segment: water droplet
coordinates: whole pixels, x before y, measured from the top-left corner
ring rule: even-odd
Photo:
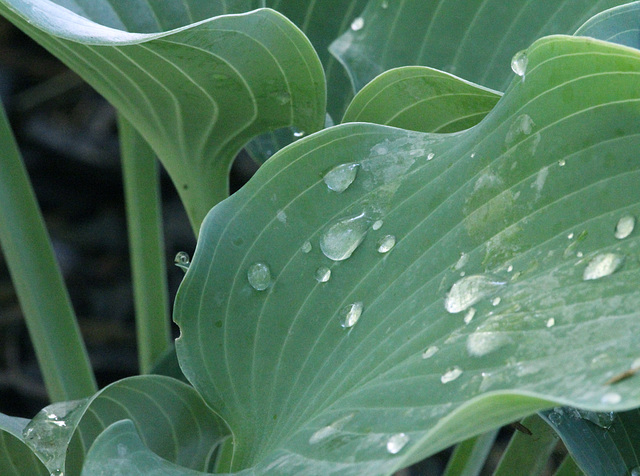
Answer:
[[[583,257],[583,253],[579,251],[576,254],[576,255],[578,258],[582,258]]]
[[[453,367],[443,374],[440,379],[443,384],[445,384],[455,380],[461,375],[463,371],[458,367],[456,366],[457,367]]]
[[[460,256],[454,267],[455,271],[460,269],[466,265],[469,259],[469,255],[466,253],[462,252],[461,254],[460,252]]]
[[[613,392],[611,392],[604,394],[601,398],[601,403],[614,405],[620,403],[622,399],[621,395],[617,393]]]
[[[185,272],[189,269],[190,263],[190,259],[189,255],[185,252],[182,251],[177,253],[174,259],[174,264]]]
[[[372,228],[375,231],[379,230],[383,225],[383,221],[382,220],[378,220],[373,223]]]
[[[258,262],[250,266],[247,273],[247,277],[250,284],[255,290],[260,291],[266,290],[271,284],[271,273],[268,265],[262,262]]]
[[[283,223],[286,223],[287,219],[287,216],[285,211],[283,210],[279,210],[276,216],[277,220]]]
[[[364,25],[364,20],[362,17],[358,17],[352,22],[351,27],[351,29],[354,31],[358,31],[362,29]]]
[[[635,225],[635,217],[631,215],[628,215],[621,217],[616,226],[615,231],[615,238],[620,239],[624,239],[631,235],[634,229]]]
[[[428,359],[430,358],[438,352],[439,348],[436,346],[430,346],[422,352],[422,359]]]
[[[315,273],[315,278],[318,282],[323,283],[328,282],[330,279],[331,275],[331,271],[328,267],[322,266],[317,269]]]
[[[512,272],[514,268],[513,269],[513,265],[509,265],[507,269],[507,272],[510,273]]]
[[[566,164],[566,160],[562,159],[560,160],[559,160],[558,164],[560,167],[564,167]]]
[[[320,247],[324,255],[328,258],[335,261],[341,261],[349,258],[364,239],[368,230],[369,220],[363,213],[359,215],[342,219],[331,226],[320,239]]]
[[[359,164],[357,163],[344,163],[333,168],[324,175],[323,179],[328,188],[333,191],[340,193],[344,192],[354,181],[357,175]]]
[[[623,256],[613,253],[603,253],[594,257],[588,264],[584,271],[583,276],[583,280],[596,280],[610,275],[617,271],[621,266],[624,260]]]
[[[435,156],[435,153],[431,152],[427,155],[427,161],[428,161],[432,160]]]
[[[576,409],[577,413],[582,419],[590,421],[600,427],[604,429],[608,429],[612,426],[615,419],[615,412],[596,412],[578,409]]]
[[[553,327],[555,324],[555,319],[553,318],[549,318],[546,322],[546,327],[549,328]]]
[[[528,63],[527,51],[523,50],[516,53],[512,58],[511,63],[511,67],[513,72],[524,79]]]
[[[476,309],[472,307],[467,311],[467,312],[464,318],[464,322],[465,324],[469,324],[475,316],[476,312]]]
[[[312,250],[312,246],[310,242],[309,241],[305,241],[301,247],[301,251],[306,254],[310,252]]]
[[[383,9],[387,9],[389,5],[388,1],[387,0],[383,0],[381,4],[381,6]]]
[[[500,304],[501,300],[501,298],[499,297],[497,297],[492,300],[492,305],[494,306],[498,306]]]
[[[554,411],[550,412],[548,415],[549,420],[556,426],[560,426],[562,422],[562,413],[559,412],[554,409]]]
[[[572,239],[574,238],[574,233],[570,233],[567,235],[567,239],[571,240]]]
[[[387,452],[391,454],[396,454],[400,452],[406,445],[409,441],[410,437],[404,433],[399,433],[390,437],[386,445]]]
[[[424,350],[421,354],[422,359],[428,359],[435,355],[439,350],[438,346],[432,345]]]
[[[309,444],[312,445],[316,444],[333,436],[344,428],[345,424],[349,422],[356,414],[351,413],[318,430],[311,436],[309,440]]]
[[[391,235],[387,235],[379,240],[377,244],[377,251],[380,253],[386,253],[390,251],[396,244],[396,240],[395,236]]]
[[[291,96],[289,92],[285,91],[280,91],[282,92],[275,93],[275,98],[276,100],[280,105],[284,105],[289,103],[291,99]]]
[[[638,466],[631,469],[629,474],[631,475],[629,476],[640,476],[640,466]]]
[[[509,337],[502,333],[478,330],[468,336],[466,345],[468,353],[472,356],[479,357],[486,355],[509,343],[510,341]]]
[[[305,131],[299,130],[294,128],[293,131],[293,136],[297,138],[300,138],[304,136],[305,135]]]
[[[350,328],[354,326],[358,321],[362,313],[363,309],[363,302],[356,302],[345,307],[342,311],[341,322],[341,326],[344,328]]]
[[[455,283],[447,295],[445,301],[445,309],[450,313],[457,313],[467,309],[484,298],[496,293],[504,283],[486,275],[471,275],[462,278]]]

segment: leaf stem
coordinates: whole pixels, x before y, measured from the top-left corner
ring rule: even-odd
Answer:
[[[498,433],[498,430],[493,430],[488,432],[463,441],[457,445],[447,464],[444,476],[475,476],[479,474],[484,465]]]

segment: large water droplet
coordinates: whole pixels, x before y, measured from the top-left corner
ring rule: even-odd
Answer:
[[[621,395],[615,392],[611,392],[604,394],[601,398],[601,403],[614,405],[620,403],[622,399]]]
[[[301,251],[306,254],[310,252],[312,250],[312,246],[310,242],[309,241],[305,241],[301,247]]]
[[[630,471],[629,475],[632,476],[640,476],[640,466],[633,467]]]
[[[354,326],[358,321],[362,313],[363,309],[363,302],[357,302],[344,307],[341,313],[341,319],[340,323],[343,328],[350,328]]]
[[[379,240],[377,244],[377,251],[380,253],[386,253],[390,251],[396,244],[396,240],[395,236],[391,235],[387,235]]]
[[[317,269],[315,273],[315,278],[318,282],[323,283],[327,282],[330,280],[331,276],[331,271],[328,267],[322,266]]]
[[[440,349],[436,346],[430,346],[422,352],[422,359],[428,359],[435,355],[438,351]]]
[[[459,367],[455,366],[448,370],[442,375],[440,379],[443,384],[445,384],[455,380],[464,372]]]
[[[87,404],[87,399],[81,400],[55,403],[44,408],[26,426],[23,431],[23,437],[25,442],[40,458],[51,474],[62,474],[67,448],[79,420],[84,413],[77,410]]]
[[[410,437],[404,433],[399,433],[390,437],[386,445],[387,452],[391,454],[396,454],[400,452],[406,445],[409,441]]]
[[[358,173],[359,163],[347,163],[336,166],[324,175],[323,179],[328,188],[333,191],[340,193],[344,192],[354,181]]]
[[[352,22],[351,27],[351,29],[354,31],[358,31],[362,29],[364,25],[364,20],[362,17],[358,17]]]
[[[588,264],[584,271],[583,276],[583,280],[596,280],[611,275],[619,269],[624,260],[623,256],[613,253],[603,253],[594,257]]]
[[[309,440],[309,444],[312,445],[316,444],[333,436],[337,433],[342,430],[346,423],[348,423],[356,414],[351,413],[318,430],[311,436]]]
[[[250,284],[255,290],[260,291],[266,290],[271,284],[271,274],[269,266],[261,261],[250,266],[247,273],[247,277]]]
[[[341,261],[349,258],[364,239],[368,230],[369,221],[363,212],[362,214],[356,216],[342,219],[331,226],[320,239],[320,247],[324,255],[328,258],[335,261]]]
[[[621,217],[616,226],[615,231],[615,238],[620,239],[624,239],[631,235],[634,229],[635,225],[635,217],[631,215],[626,215]]]
[[[462,278],[455,283],[447,295],[445,301],[445,309],[450,313],[457,313],[467,309],[484,298],[496,293],[505,283],[486,275],[471,275]]]
[[[514,73],[523,78],[523,81],[525,75],[528,63],[527,51],[523,50],[516,53],[512,58],[511,63],[511,67]]]
[[[182,251],[177,253],[174,259],[174,264],[185,272],[189,269],[190,263],[190,259],[189,255],[185,252]]]

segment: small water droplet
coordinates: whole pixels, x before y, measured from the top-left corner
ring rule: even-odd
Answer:
[[[312,246],[310,242],[309,241],[305,241],[301,247],[301,251],[306,254],[310,252],[312,250]]]
[[[461,252],[459,258],[454,267],[455,271],[460,269],[466,265],[469,259],[469,255],[467,253]]]
[[[262,262],[258,262],[250,266],[247,273],[247,276],[249,283],[255,290],[260,291],[266,290],[271,284],[271,273],[268,265]]]
[[[362,302],[357,302],[347,306],[342,310],[341,321],[341,326],[344,328],[350,328],[354,326],[358,321],[362,313],[364,307]]]
[[[513,265],[509,265],[507,269],[507,272],[510,273],[512,272],[514,268]]]
[[[464,372],[459,367],[455,366],[448,370],[442,375],[440,379],[443,384],[445,384],[455,380]]]
[[[583,419],[587,420],[604,429],[608,429],[612,426],[615,419],[615,412],[596,412],[578,409],[576,409],[578,416]]]
[[[375,231],[379,230],[383,225],[383,221],[382,220],[378,220],[373,223],[372,228]]]
[[[185,252],[182,251],[177,253],[174,259],[174,264],[178,267],[180,268],[186,273],[189,268],[190,264],[190,259],[189,255]]]
[[[358,31],[362,29],[364,26],[364,20],[362,17],[358,17],[352,22],[351,27],[351,29],[354,31]]]
[[[354,181],[357,175],[359,164],[357,163],[344,163],[346,164],[341,164],[333,168],[323,176],[323,180],[329,189],[338,193],[344,192]]]
[[[614,405],[620,403],[622,399],[621,395],[615,392],[608,392],[601,397],[601,403]]]
[[[588,264],[584,271],[583,276],[583,280],[596,280],[610,275],[617,271],[621,266],[624,260],[623,256],[613,253],[603,253],[594,257]]]
[[[476,312],[476,309],[472,307],[467,311],[467,312],[464,318],[464,322],[465,324],[469,324],[475,316]]]
[[[496,293],[504,283],[486,275],[471,275],[462,278],[455,283],[447,295],[445,301],[445,309],[450,313],[457,313],[467,309],[484,298]]]
[[[275,94],[275,98],[277,102],[281,105],[284,105],[290,102],[291,98],[291,96],[289,92],[285,91],[282,91]]]
[[[559,160],[558,164],[560,167],[564,167],[566,164],[566,160],[562,159],[560,160]]]
[[[439,348],[436,346],[430,346],[422,352],[422,359],[428,359],[430,358],[438,352]]]
[[[304,131],[297,129],[294,128],[293,131],[293,136],[297,138],[301,138],[302,137],[305,135],[305,131]]]
[[[349,422],[356,415],[353,413],[351,413],[318,430],[311,436],[309,440],[309,444],[312,445],[316,444],[333,436],[344,428],[345,424]]]
[[[546,327],[549,328],[553,327],[555,324],[555,319],[553,318],[549,318],[546,322]]]
[[[323,283],[328,282],[330,279],[331,275],[331,271],[328,267],[322,266],[317,269],[315,273],[315,278],[318,282]]]
[[[562,414],[555,410],[551,412],[548,415],[549,420],[556,426],[560,426],[562,422]]]
[[[427,155],[427,161],[428,161],[432,160],[435,156],[435,153],[431,152]]]
[[[640,466],[638,466],[631,469],[629,474],[631,475],[629,476],[640,476]]]
[[[386,253],[390,251],[396,244],[396,240],[395,236],[391,235],[387,235],[379,240],[377,244],[377,251],[380,253]]]
[[[572,239],[574,238],[574,233],[570,233],[567,235],[567,239],[571,240]]]
[[[324,255],[328,258],[335,261],[341,261],[349,258],[361,243],[364,239],[368,230],[369,222],[368,218],[363,213],[359,215],[342,219],[333,224],[323,235],[320,240],[320,247]]]
[[[406,445],[409,441],[410,437],[404,433],[399,433],[390,437],[386,445],[387,452],[391,454],[396,454],[400,452]]]
[[[631,215],[625,215],[619,219],[615,229],[615,238],[620,239],[624,239],[631,235],[634,229],[635,225],[635,217]]]
[[[285,211],[283,210],[279,210],[277,213],[276,217],[278,221],[279,221],[282,223],[286,223],[287,219],[287,216]]]
[[[476,156],[476,152],[472,152],[470,156],[470,158],[474,158]]]
[[[381,6],[383,9],[387,9],[389,5],[388,1],[387,0],[383,0],[381,4]]]
[[[576,255],[578,258],[582,258],[583,257],[583,253],[579,251],[576,254]]]
[[[499,297],[497,297],[492,300],[492,305],[494,306],[498,306],[500,304],[501,300],[501,298]]]
[[[516,53],[512,58],[511,63],[511,67],[513,72],[524,79],[528,63],[528,57],[526,52],[527,51],[523,50]]]

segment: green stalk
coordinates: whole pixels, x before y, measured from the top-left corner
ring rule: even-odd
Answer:
[[[9,125],[4,109],[0,106],[0,142],[2,149],[0,156],[0,241],[22,309],[49,396],[54,401],[78,399],[93,395],[97,390],[97,386],[64,281],[54,255],[52,246],[33,190]]]
[[[542,474],[558,442],[559,438],[551,428],[542,418],[535,414],[522,420],[522,425],[531,431],[531,435],[518,431],[514,433],[503,455],[493,476],[510,476],[516,474],[520,476],[537,476]]]
[[[119,114],[119,128],[125,197],[127,214],[131,266],[135,305],[139,369],[142,374],[148,374],[153,366],[168,348],[171,340],[169,313],[164,241],[163,237],[158,162],[155,155],[147,143],[124,117]]]
[[[457,445],[447,464],[444,476],[475,476],[479,474],[484,465],[498,433],[498,430],[491,431],[466,440]]]

